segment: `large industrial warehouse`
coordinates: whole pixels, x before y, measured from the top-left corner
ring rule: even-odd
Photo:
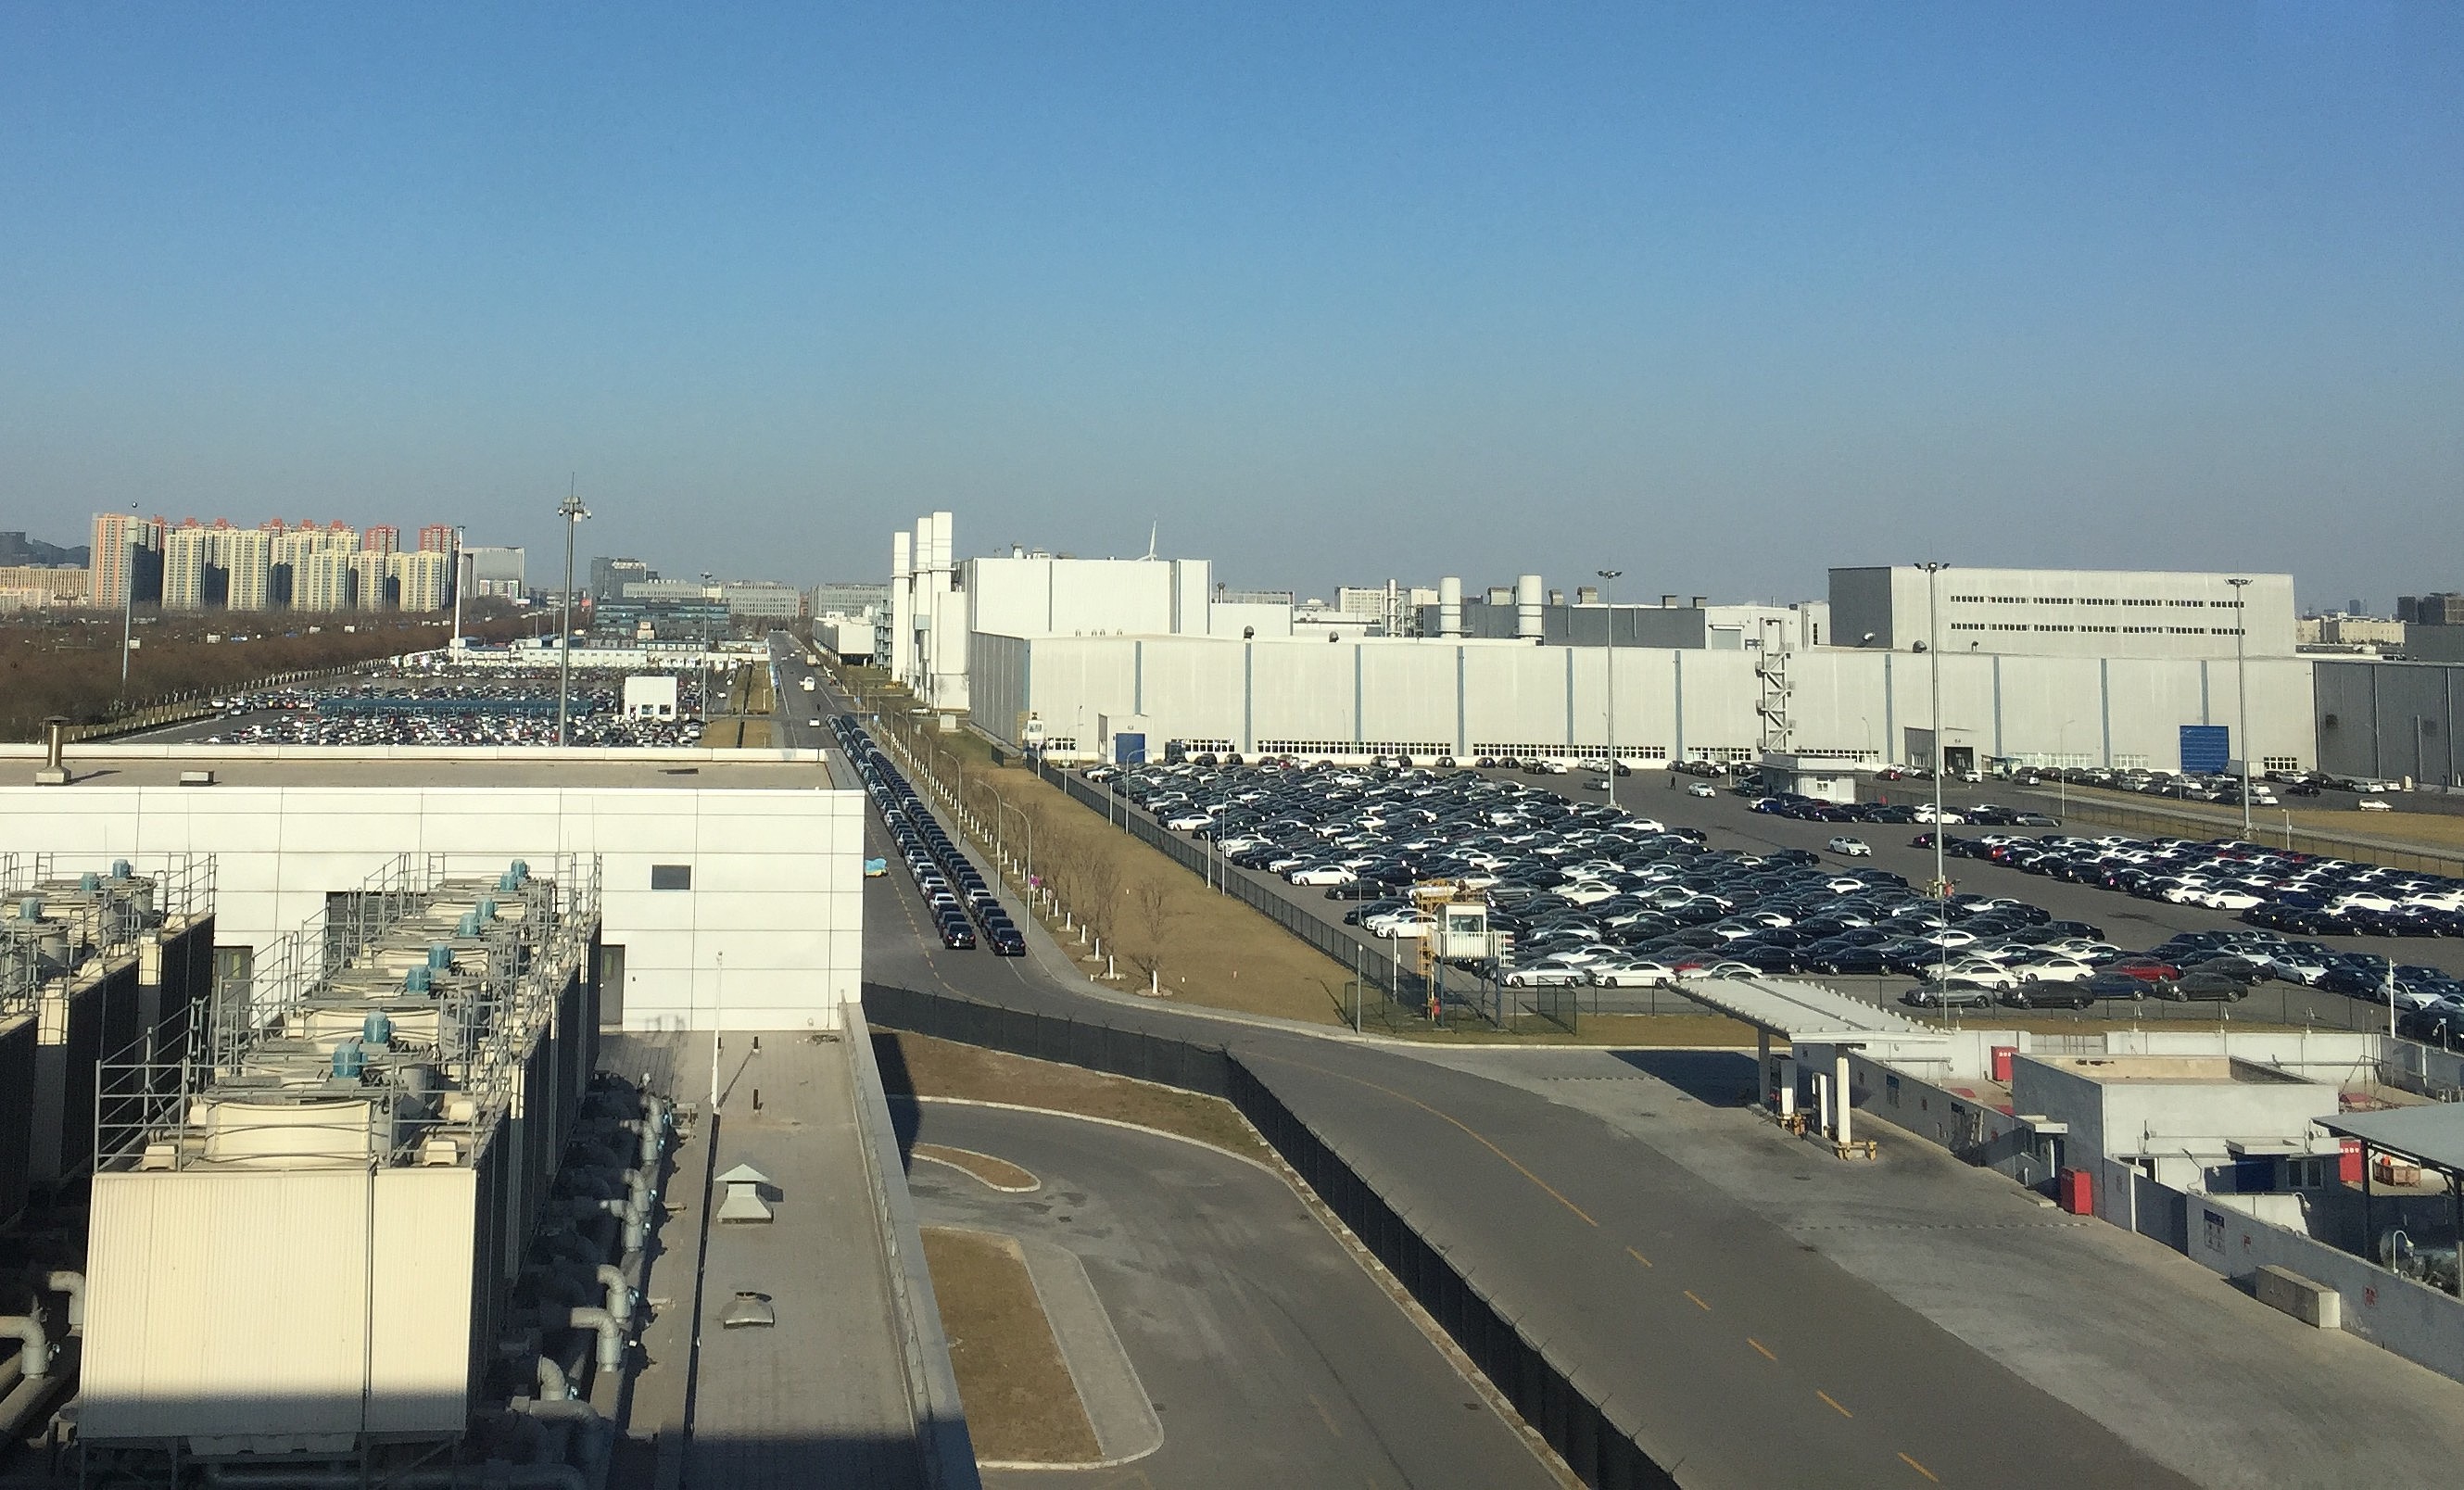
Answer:
[[[1958,770],[1992,761],[2179,770],[2183,726],[2238,727],[2246,699],[2254,769],[2304,769],[2315,763],[2312,663],[2294,654],[2291,577],[2161,574],[1947,569],[1934,579],[1942,594],[1938,651],[1928,639],[1924,570],[1834,569],[1830,600],[1797,606],[1617,605],[1550,591],[1537,575],[1467,601],[1460,580],[1443,581],[1420,636],[1333,635],[1294,624],[1292,608],[1207,600],[1202,560],[949,559],[950,515],[937,513],[899,538],[898,553],[933,552],[932,565],[893,575],[892,670],[926,702],[1005,741],[1063,758],[1116,757],[1125,736],[1152,756],[1172,749],[1331,757],[1514,756],[1605,760],[1611,747],[1630,766],[1755,759],[1766,752],[1851,767],[1932,761],[1937,664],[1944,763]]]

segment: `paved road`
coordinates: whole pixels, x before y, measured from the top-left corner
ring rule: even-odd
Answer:
[[[869,979],[1227,1043],[1307,1122],[1334,1140],[1358,1171],[1582,1378],[1645,1422],[1645,1446],[1687,1486],[1855,1485],[2167,1486],[2188,1483],[2105,1428],[1828,1260],[1659,1153],[1596,1118],[1518,1088],[1376,1046],[1119,1002],[1096,1004],[1031,960],[946,952],[925,940],[912,886],[895,876],[868,883],[866,968]],[[873,822],[874,852],[890,845]]]
[[[1114,1470],[988,1474],[988,1484],[1203,1485],[1212,1490],[1283,1490],[1293,1485],[1546,1490],[1554,1478],[1273,1174],[1206,1148],[1072,1118],[920,1103],[917,1139],[992,1154],[1022,1166],[1043,1182],[1036,1194],[1005,1195],[936,1164],[914,1165],[910,1175],[923,1221],[995,1230],[1065,1248],[1079,1259],[1164,1430],[1160,1448]]]

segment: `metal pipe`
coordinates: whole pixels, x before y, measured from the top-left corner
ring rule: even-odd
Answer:
[[[570,1310],[567,1320],[570,1328],[594,1330],[597,1335],[597,1363],[600,1370],[612,1372],[621,1369],[624,1357],[624,1327],[609,1310],[593,1306],[577,1306]]]
[[[47,1289],[65,1295],[67,1299],[67,1334],[73,1337],[81,1336],[84,1314],[86,1282],[81,1272],[70,1270],[55,1270],[48,1274],[45,1281]]]
[[[574,1394],[562,1368],[550,1356],[542,1352],[535,1358],[535,1381],[539,1397],[549,1400],[561,1400],[571,1398]]]
[[[13,1338],[21,1342],[17,1359],[22,1375],[27,1379],[40,1378],[48,1373],[53,1353],[52,1344],[40,1319],[31,1316],[0,1316],[0,1339]]]
[[[594,1268],[594,1279],[605,1291],[605,1308],[622,1329],[630,1326],[634,1300],[633,1290],[624,1272],[617,1265],[603,1263]]]

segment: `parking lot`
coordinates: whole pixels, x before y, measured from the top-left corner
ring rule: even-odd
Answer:
[[[240,745],[502,747],[556,744],[560,676],[554,668],[500,669],[459,675],[431,668],[410,671],[387,668],[318,687],[235,692],[220,700],[216,716],[146,734],[145,740]],[[690,672],[677,677],[677,713],[667,719],[629,719],[622,716],[623,673],[578,668],[566,700],[568,742],[581,747],[646,747],[700,744],[703,703],[699,679]]]
[[[1925,824],[1837,823],[1757,813],[1731,782],[1642,772],[1617,780],[1622,814],[1610,813],[1601,777],[1325,767],[1289,771],[1195,766],[1135,768],[1114,784],[1181,831],[1216,835],[1230,865],[1274,881],[1275,892],[1331,921],[1368,909],[1374,930],[1362,939],[1391,957],[1415,932],[1405,908],[1379,903],[1417,879],[1452,878],[1482,887],[1515,945],[1497,974],[1510,982],[1577,986],[1586,1011],[1682,1007],[1661,989],[1717,970],[1813,976],[1866,998],[1900,1000],[1947,969],[1952,997],[1989,1005],[1970,1017],[2109,1019],[2209,1019],[2381,1029],[2388,1012],[2379,996],[2390,952],[2399,965],[2399,1002],[2448,1009],[2464,945],[2443,937],[2255,928],[2228,908],[2149,899],[1974,857],[1950,857],[1950,915],[1937,918],[1931,850],[1912,844]],[[2233,865],[2244,876],[2309,874],[2323,883],[2348,871],[2251,862]],[[1973,829],[1959,823],[1949,832],[2027,839],[2026,854],[2053,828]],[[2452,1039],[2427,1013],[2406,1011],[2407,1034]],[[1830,844],[1844,833],[1864,840],[1871,855],[1841,855]],[[2147,856],[2149,848],[2118,841],[2081,852]],[[2179,849],[2166,870],[2210,862]]]

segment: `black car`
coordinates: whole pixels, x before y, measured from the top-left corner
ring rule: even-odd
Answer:
[[[1003,924],[991,928],[986,935],[991,950],[997,956],[1023,956],[1027,949],[1022,932],[1015,926]]]
[[[2154,985],[2150,990],[2151,996],[2175,1001],[2237,1001],[2248,996],[2248,985],[2219,974],[2186,970],[2180,977]]]
[[[977,945],[973,929],[962,918],[953,917],[940,920],[939,932],[946,948],[954,950],[971,950]]]
[[[2003,1004],[2016,1008],[2057,1008],[2083,1010],[2091,1006],[2098,997],[2088,982],[2032,980],[2002,990],[1999,998]]]

